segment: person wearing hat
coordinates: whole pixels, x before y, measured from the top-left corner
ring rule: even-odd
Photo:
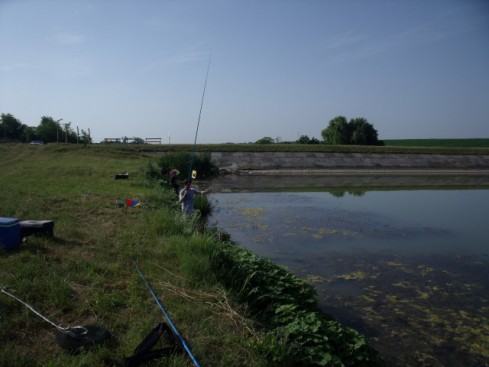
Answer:
[[[179,191],[180,191],[178,182],[177,178],[177,174],[178,176],[180,172],[176,169],[174,169],[169,172],[170,178],[170,185],[173,189],[174,190],[176,195],[179,195]]]
[[[181,205],[182,211],[187,214],[193,214],[194,210],[194,198],[195,194],[206,194],[211,190],[209,189],[202,191],[196,189],[191,187],[192,180],[188,178],[184,180],[184,188],[180,191],[179,196],[179,202]]]

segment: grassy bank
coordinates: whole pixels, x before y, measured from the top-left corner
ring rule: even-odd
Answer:
[[[0,285],[32,306],[55,323],[65,326],[96,324],[108,329],[113,338],[98,348],[71,355],[54,344],[55,328],[14,300],[0,293],[0,366],[42,365],[47,366],[119,366],[153,327],[165,319],[136,271],[133,260],[137,262],[168,310],[174,322],[203,366],[372,365],[375,355],[362,336],[317,312],[314,292],[309,285],[277,266],[235,246],[219,231],[197,231],[198,223],[182,216],[177,207],[174,193],[147,179],[146,170],[152,158],[141,153],[140,147],[118,147],[61,145],[53,144],[42,146],[0,144],[2,171],[0,178],[1,216],[27,219],[49,219],[55,222],[55,238],[30,237],[15,252],[0,251]],[[190,366],[191,362],[184,353],[154,362],[158,366]],[[125,197],[139,201],[142,206],[133,208],[123,205]],[[114,174],[127,171],[129,180],[114,180]]]

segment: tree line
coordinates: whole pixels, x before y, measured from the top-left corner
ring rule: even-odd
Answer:
[[[29,142],[35,140],[40,140],[47,143],[52,142],[81,143],[92,143],[90,133],[82,129],[80,134],[77,127],[76,133],[71,127],[71,123],[61,123],[62,119],[55,120],[51,117],[43,116],[37,127],[31,127],[24,124],[11,114],[2,113],[0,116],[0,140],[11,141]],[[368,122],[365,118],[355,118],[348,120],[343,116],[338,116],[330,120],[326,128],[321,131],[322,141],[314,137],[311,138],[306,135],[301,135],[296,141],[290,143],[303,144],[355,145],[383,145],[383,142],[379,140],[377,131],[372,124]],[[280,138],[274,138],[266,136],[256,141],[255,144],[271,144],[280,142]]]
[[[376,128],[364,118],[354,118],[349,121],[343,116],[338,116],[330,120],[326,128],[321,131],[322,141],[314,137],[310,138],[306,135],[302,135],[293,143],[300,144],[319,144],[321,143],[331,145],[383,145],[382,141],[378,139],[378,134]],[[281,140],[278,138],[274,139],[267,136],[256,141],[255,144],[270,144],[277,143]]]
[[[74,131],[71,126],[71,122],[67,123],[60,123],[64,119],[55,120],[51,117],[43,116],[38,126],[34,127],[25,125],[18,119],[11,114],[2,113],[0,116],[0,140],[8,141],[31,142],[29,141],[39,140],[46,143],[53,142],[80,143],[87,144],[92,143],[90,132],[83,129],[80,131]]]

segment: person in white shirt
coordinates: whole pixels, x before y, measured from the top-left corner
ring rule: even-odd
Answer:
[[[205,195],[211,190],[209,189],[201,191],[191,187],[192,180],[188,178],[184,180],[184,188],[180,191],[179,196],[179,202],[181,206],[183,212],[190,215],[194,213],[194,196],[197,194],[201,194]]]

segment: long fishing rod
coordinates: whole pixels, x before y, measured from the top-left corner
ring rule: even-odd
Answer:
[[[196,129],[194,141],[193,150],[189,164],[189,169],[187,178],[190,180],[192,177],[191,172],[192,174],[192,167],[194,160],[197,139],[200,123],[202,111],[204,100],[206,89],[209,71],[211,62],[212,54],[212,52],[210,56],[209,55],[209,59],[205,80],[204,87],[202,95],[200,108],[198,118],[197,127]]]
[[[174,334],[178,339],[182,346],[189,356],[196,367],[201,367],[197,361],[192,352],[178,331],[176,327],[167,313],[161,302],[156,295],[140,269],[137,263],[133,260],[137,270],[140,276],[158,305],[172,329]]]

